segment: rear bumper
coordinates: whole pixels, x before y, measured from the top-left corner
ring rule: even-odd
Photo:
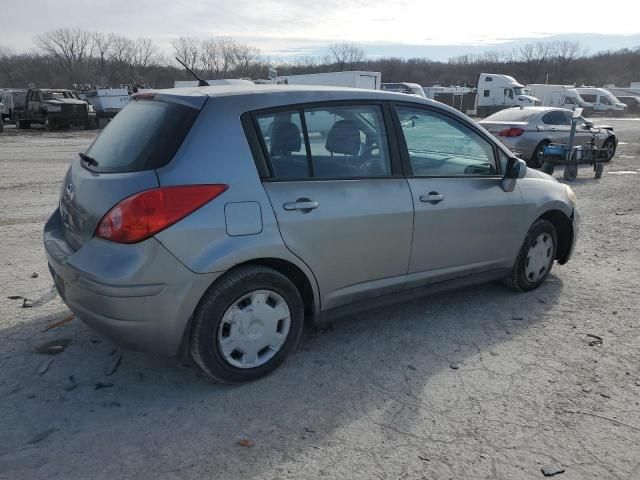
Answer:
[[[44,244],[50,270],[61,298],[74,313],[89,326],[123,347],[172,355],[178,353],[190,318],[203,294],[219,274],[196,274],[187,269],[154,238],[132,245],[124,245],[93,238],[74,253],[64,238],[59,213],[57,209],[44,227]]]

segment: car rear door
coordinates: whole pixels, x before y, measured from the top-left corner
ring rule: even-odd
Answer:
[[[523,240],[526,228],[522,223],[522,198],[518,187],[506,193],[501,186],[502,173],[506,166],[507,158],[485,134],[473,125],[438,109],[398,103],[395,107],[397,128],[401,133],[400,147],[415,207],[414,234],[408,277],[435,282],[472,274],[511,267]]]
[[[411,248],[413,213],[412,197],[406,180],[402,177],[395,139],[388,132],[389,112],[383,103],[323,103],[300,107],[258,112],[253,117],[262,141],[263,151],[269,166],[269,174],[263,183],[274,210],[282,237],[287,248],[307,264],[314,273],[319,286],[323,310],[397,290],[405,280]]]

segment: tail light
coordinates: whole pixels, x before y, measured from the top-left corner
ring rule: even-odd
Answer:
[[[499,132],[499,136],[504,137],[516,137],[521,136],[524,132],[525,130],[521,128],[513,127],[511,128],[502,130]]]
[[[117,204],[102,218],[95,232],[95,236],[119,243],[137,243],[150,237],[172,225],[217,197],[227,190],[228,186],[221,184],[195,185],[162,187],[144,191],[128,197]]]

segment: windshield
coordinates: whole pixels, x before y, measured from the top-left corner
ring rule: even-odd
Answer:
[[[525,92],[523,87],[514,87],[513,89],[516,95],[524,95],[525,93]]]
[[[150,170],[164,166],[172,159],[189,131],[198,113],[196,109],[176,104],[157,101],[141,100],[130,102],[107,126],[85,153],[98,163],[90,167],[92,171],[109,173]]]
[[[44,100],[55,100],[67,98],[71,98],[72,99],[77,98],[72,92],[58,91],[56,92],[43,92],[42,96]]]

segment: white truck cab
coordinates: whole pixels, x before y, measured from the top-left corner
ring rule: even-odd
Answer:
[[[604,112],[608,111],[615,112],[623,112],[627,109],[627,105],[623,103],[610,92],[604,88],[588,87],[578,87],[577,90],[582,98],[587,102],[591,103],[592,105],[591,109],[596,112]]]
[[[502,109],[514,106],[537,106],[541,105],[541,101],[536,97],[526,94],[524,90],[525,87],[510,76],[501,74],[480,73],[477,84],[477,115],[488,115]]]
[[[539,84],[528,84],[525,89],[530,91],[532,95],[540,99],[543,106],[563,108],[574,110],[577,108],[582,108],[584,109],[593,108],[593,104],[585,100],[580,94],[574,85],[561,85]]]

